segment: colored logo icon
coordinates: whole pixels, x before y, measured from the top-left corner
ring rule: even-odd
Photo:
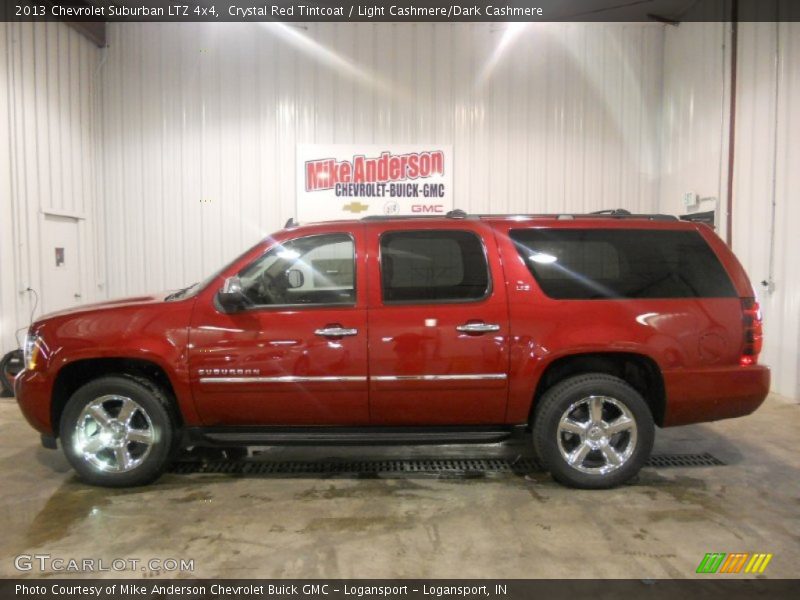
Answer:
[[[768,553],[707,553],[697,567],[696,573],[709,574],[731,574],[748,573],[759,574],[764,572],[772,558],[774,554]]]
[[[369,208],[369,205],[361,203],[357,201],[353,201],[348,204],[342,206],[343,210],[348,211],[354,213],[359,213],[365,211]]]

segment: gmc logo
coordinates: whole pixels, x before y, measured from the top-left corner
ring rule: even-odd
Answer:
[[[444,206],[440,204],[435,205],[427,204],[416,204],[411,207],[412,213],[444,213]]]

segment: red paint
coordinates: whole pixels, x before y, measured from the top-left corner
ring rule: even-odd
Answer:
[[[31,327],[45,342],[43,357],[35,371],[24,371],[16,380],[17,401],[29,422],[40,432],[53,433],[50,410],[54,382],[61,368],[75,361],[99,358],[133,358],[152,361],[167,373],[186,425],[333,425],[518,424],[527,422],[537,385],[548,366],[560,358],[587,352],[625,352],[649,357],[661,371],[667,395],[665,426],[747,415],[761,405],[769,390],[769,369],[757,364],[757,352],[744,355],[746,336],[742,299],[755,296],[744,270],[724,243],[707,227],[691,223],[640,220],[539,218],[519,221],[499,217],[479,219],[411,219],[367,222],[335,222],[282,230],[238,258],[194,297],[167,303],[162,295],[89,305],[42,318]],[[727,271],[740,298],[645,300],[552,300],[542,293],[507,236],[509,228],[534,227],[592,228],[600,223],[603,228],[672,229],[697,230],[707,240]],[[276,243],[313,233],[352,233],[356,249],[356,304],[351,307],[268,309],[225,315],[213,302],[226,276],[234,275]],[[482,301],[459,304],[384,305],[380,294],[379,237],[383,231],[424,228],[469,230],[478,234],[485,245],[491,272],[492,292]],[[352,381],[201,383],[200,371],[232,369],[257,371],[260,376],[349,377]],[[379,376],[507,374],[507,379],[467,381],[380,381]],[[313,335],[315,329],[332,325],[359,329],[356,336],[332,340]],[[481,321],[500,325],[500,331],[476,335],[456,332],[456,325]]]
[[[502,266],[492,231],[488,225],[478,220],[427,219],[415,221],[374,222],[367,226],[367,251],[372,260],[368,261],[370,376],[502,374],[507,372],[509,324],[507,302]],[[383,305],[379,269],[379,239],[382,232],[409,229],[455,229],[475,232],[483,239],[489,261],[492,291],[488,298],[475,302],[419,305]],[[507,380],[443,381],[381,381],[372,379],[370,385],[371,422],[377,425],[424,425],[495,424],[504,423],[508,384]],[[457,325],[480,321],[500,325],[500,332],[475,335],[456,332]]]

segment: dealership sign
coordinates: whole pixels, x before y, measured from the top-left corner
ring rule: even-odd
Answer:
[[[367,145],[325,145],[310,144],[297,146],[297,220],[301,222],[359,218],[371,215],[442,215],[453,208],[452,187],[452,147],[437,145],[391,145],[387,146]]]

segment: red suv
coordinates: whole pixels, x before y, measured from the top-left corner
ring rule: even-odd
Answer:
[[[16,395],[22,411],[49,448],[59,436],[67,458],[86,482],[110,486],[139,485],[156,479],[179,449],[203,445],[227,448],[284,443],[451,443],[499,441],[520,430],[531,432],[536,454],[557,480],[576,487],[603,488],[620,484],[635,475],[651,453],[655,424],[664,427],[742,416],[753,412],[769,393],[769,369],[756,363],[762,342],[760,311],[746,273],[726,245],[709,228],[658,215],[631,215],[621,211],[592,215],[470,216],[456,210],[447,217],[390,217],[286,227],[202,282],[174,293],[112,301],[50,315],[32,324],[25,345],[26,368],[16,380]]]

